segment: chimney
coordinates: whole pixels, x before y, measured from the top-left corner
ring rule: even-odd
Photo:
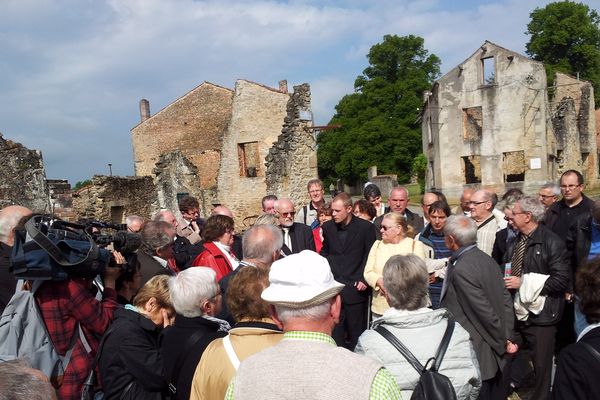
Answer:
[[[141,121],[142,122],[150,118],[150,110],[149,101],[145,99],[141,99],[139,104]]]
[[[288,91],[287,80],[280,80],[279,83],[279,91],[283,93],[288,93]]]

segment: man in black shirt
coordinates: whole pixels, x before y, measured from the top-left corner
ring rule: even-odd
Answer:
[[[594,202],[583,194],[584,186],[584,180],[582,175],[579,171],[573,170],[568,170],[563,173],[560,179],[560,186],[562,195],[562,199],[556,202],[549,207],[545,218],[545,225],[560,237],[564,239],[567,235],[570,225],[576,220],[578,216],[590,211]]]

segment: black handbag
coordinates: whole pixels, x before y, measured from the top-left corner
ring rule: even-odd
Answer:
[[[445,332],[435,356],[429,359],[424,366],[419,361],[404,345],[400,340],[380,324],[375,330],[394,346],[420,375],[420,379],[414,389],[411,400],[457,400],[456,393],[448,377],[438,372],[442,360],[446,351],[455,326],[455,321],[449,317]]]

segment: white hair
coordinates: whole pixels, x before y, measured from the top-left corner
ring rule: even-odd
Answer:
[[[274,306],[279,320],[285,325],[290,321],[296,319],[306,319],[312,321],[319,321],[325,318],[329,312],[331,307],[331,299],[329,299],[323,303],[314,306],[303,308],[294,308],[278,305]]]
[[[216,281],[216,274],[214,270],[206,267],[191,267],[181,272],[176,276],[171,278],[169,282],[169,290],[172,303],[176,313],[188,318],[195,318],[203,315],[201,307],[202,302],[215,296],[218,292],[218,285]]]

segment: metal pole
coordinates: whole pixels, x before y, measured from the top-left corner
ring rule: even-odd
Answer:
[[[109,175],[112,176],[112,164],[110,163],[108,164],[109,170]]]

